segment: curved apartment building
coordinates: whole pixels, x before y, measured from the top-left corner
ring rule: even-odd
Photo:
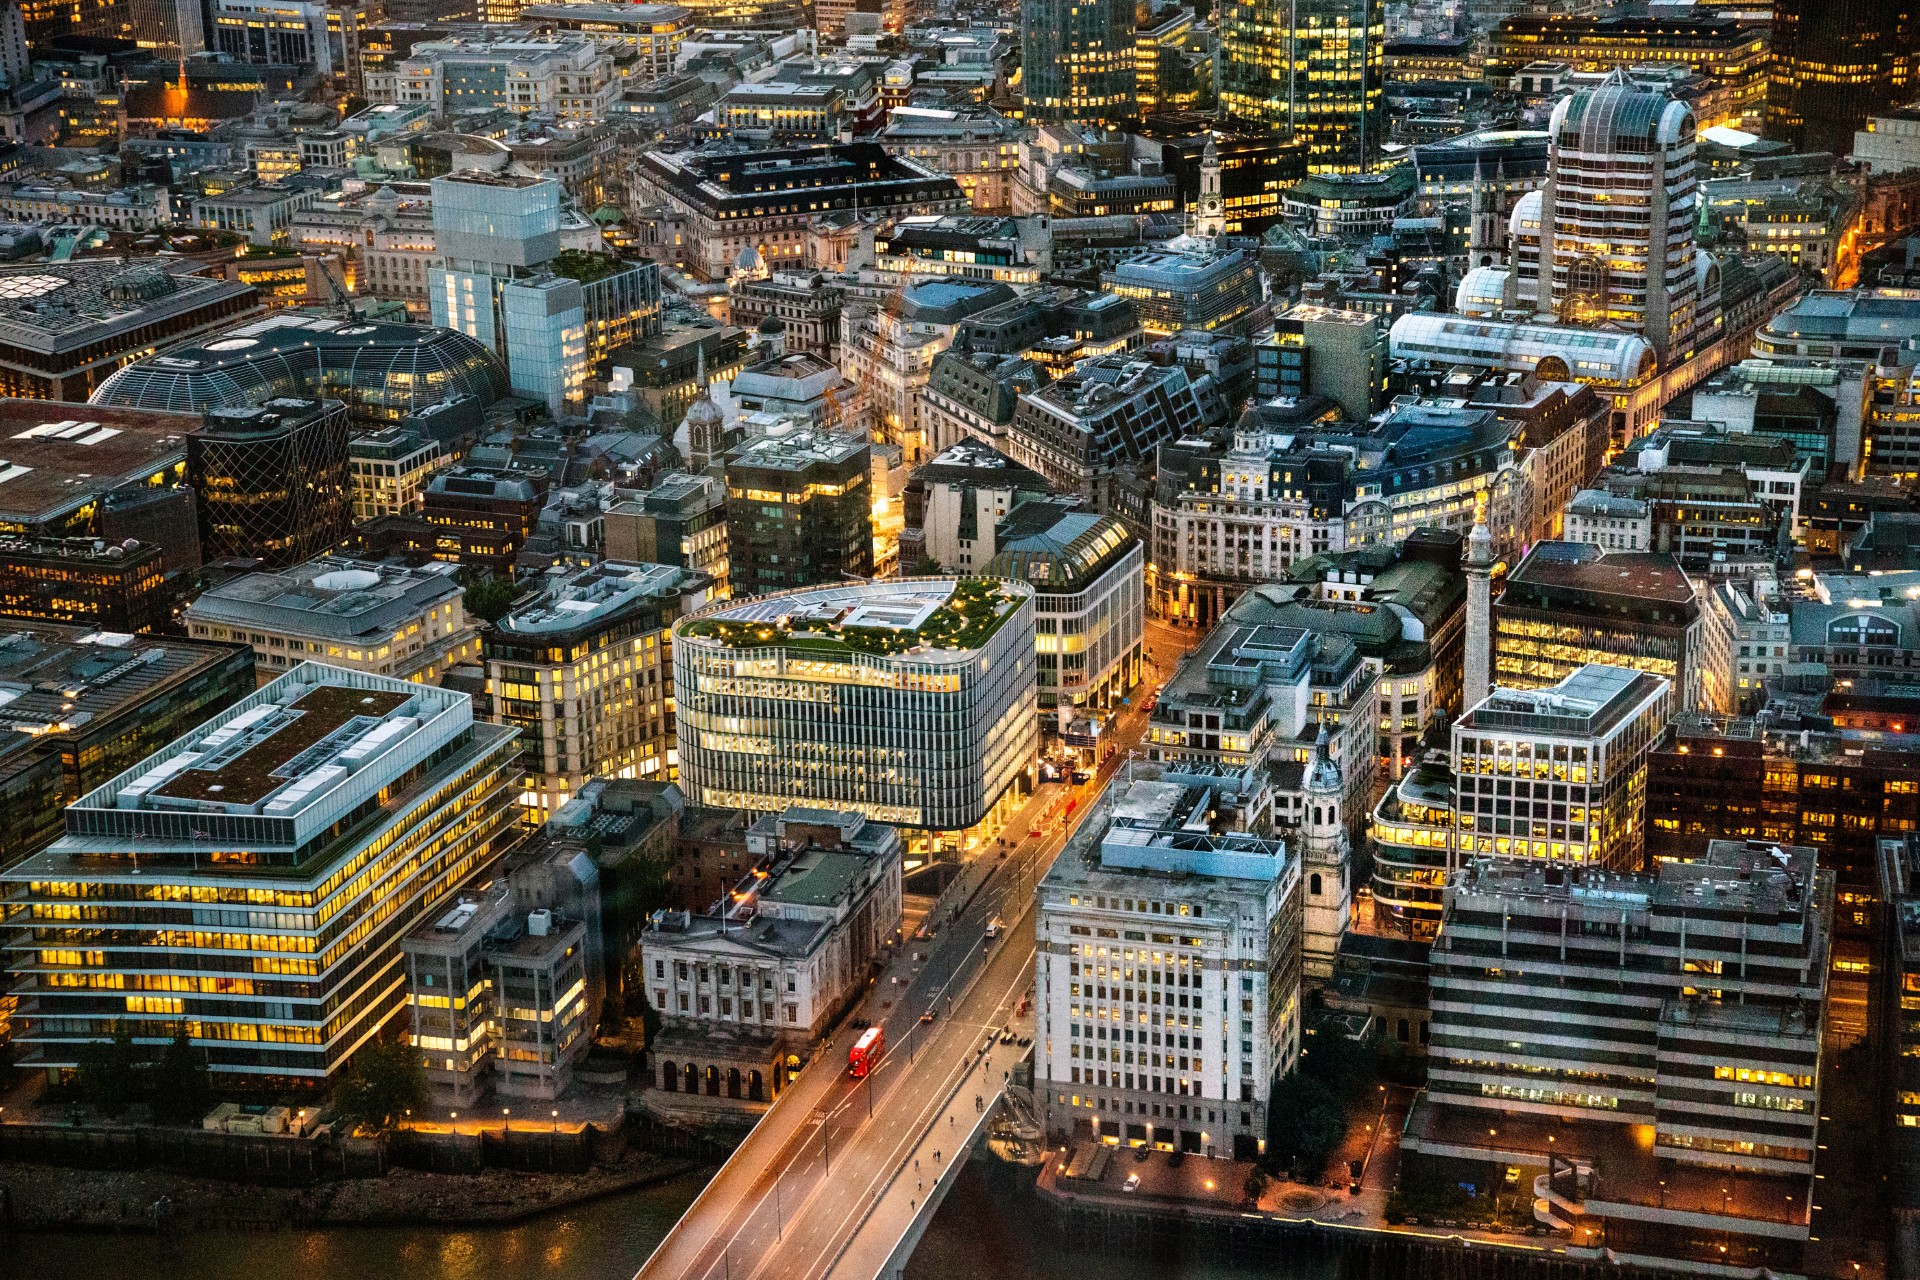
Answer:
[[[693,804],[770,812],[798,803],[857,810],[872,819],[905,828],[922,847],[961,847],[966,832],[990,818],[1034,762],[1037,735],[1034,589],[1016,580],[944,578],[905,579],[800,589],[727,604],[678,622],[673,636],[680,785]]]

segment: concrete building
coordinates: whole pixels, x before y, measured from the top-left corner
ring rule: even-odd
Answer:
[[[1223,421],[1226,409],[1211,375],[1191,379],[1180,365],[1158,365],[1117,354],[1084,361],[1063,377],[1022,396],[1005,440],[1012,460],[1040,474],[1058,492],[1078,495],[1110,510],[1117,469],[1146,462],[1159,446],[1179,438],[1184,432]]]
[[[682,788],[694,804],[767,812],[795,802],[849,808],[906,830],[912,851],[958,849],[997,830],[1017,803],[1037,746],[1033,589],[1024,583],[945,578],[909,579],[788,591],[711,609],[675,626],[675,688]]]
[[[310,662],[436,685],[454,666],[478,660],[481,651],[478,627],[465,615],[462,587],[451,564],[434,562],[417,569],[327,554],[285,570],[252,573],[230,579],[204,591],[189,604],[182,618],[188,633],[196,639],[251,644],[263,684],[292,668]]]
[[[677,566],[708,578],[714,600],[731,596],[730,561],[724,484],[715,476],[668,473],[640,497],[613,504],[605,513],[605,553],[607,560]]]
[[[1187,251],[1160,250],[1131,257],[1101,274],[1103,288],[1134,303],[1141,325],[1149,334],[1166,335],[1191,330],[1229,329],[1241,325],[1264,302],[1259,265],[1250,251],[1234,247]]]
[[[1659,676],[1672,684],[1675,712],[1693,709],[1701,704],[1702,609],[1691,584],[1672,554],[1603,551],[1591,545],[1548,541],[1536,544],[1508,577],[1493,611],[1493,682],[1508,689],[1537,689],[1555,685],[1589,662],[1627,667]]]
[[[967,318],[1014,299],[1014,292],[1006,284],[958,279],[919,280],[888,296],[877,308],[843,317],[840,364],[846,379],[863,393],[872,414],[875,439],[901,447],[906,465],[915,466],[931,452],[926,429],[920,418],[919,401],[935,360],[952,345],[959,327]]]
[[[352,505],[355,522],[362,522],[388,515],[415,515],[422,507],[425,489],[435,471],[452,461],[439,442],[407,429],[391,428],[353,438],[349,444],[349,465],[352,487]]]
[[[1255,396],[1262,400],[1313,394],[1332,399],[1351,421],[1364,421],[1385,400],[1387,343],[1377,317],[1367,313],[1303,304],[1291,308],[1276,318],[1273,330],[1255,342]]]
[[[1639,867],[1646,842],[1644,818],[1648,754],[1673,710],[1671,687],[1666,679],[1623,667],[1589,663],[1547,688],[1498,688],[1454,722],[1452,742],[1457,785],[1454,807],[1457,840],[1455,869],[1475,854],[1522,857],[1631,870]]]
[[[908,526],[920,528],[920,552],[947,570],[967,573],[982,570],[1000,551],[998,532],[1002,520],[1021,503],[1050,492],[1045,478],[977,439],[969,436],[943,449],[917,474],[917,524],[909,515]]]
[[[250,693],[254,687],[252,652],[243,646],[103,632],[93,627],[10,620],[0,625],[0,686],[7,689],[6,715],[13,731],[0,741],[0,809],[8,819],[0,828],[0,871],[52,843],[61,833],[62,809],[182,732]]]
[[[389,678],[308,663],[294,669],[90,792],[66,809],[64,837],[0,876],[9,899],[26,907],[9,930],[8,947],[42,951],[49,967],[18,982],[14,1040],[28,1069],[70,1070],[82,1046],[122,1025],[140,1046],[164,1046],[184,1022],[216,1078],[282,1088],[325,1083],[404,1006],[405,986],[400,940],[496,860],[511,831],[510,770],[517,748],[512,730],[475,721],[469,697]],[[84,929],[44,929],[43,919],[76,919],[83,908],[91,915]],[[233,919],[208,917],[208,901],[235,903]],[[234,952],[254,956],[236,968]]]
[[[1446,923],[1432,950],[1433,1021],[1427,1093],[1409,1118],[1401,1148],[1436,1171],[1505,1165],[1534,1175],[1535,1217],[1570,1236],[1568,1249],[1643,1266],[1711,1273],[1760,1270],[1805,1274],[1822,1082],[1821,1044],[1831,959],[1833,882],[1810,848],[1721,840],[1695,862],[1663,863],[1651,874],[1484,858],[1470,861],[1447,891]],[[1556,958],[1550,974],[1513,960],[1536,949]]]
[[[560,808],[593,777],[671,780],[675,771],[670,627],[681,617],[702,608],[711,598],[711,582],[698,572],[672,566],[605,561],[591,568],[543,575],[533,598],[503,616],[486,636],[484,649],[491,719],[519,728],[526,767],[520,799],[534,820]]]
[[[990,110],[974,108],[946,108],[903,106],[893,108],[877,139],[890,155],[909,159],[952,177],[970,197],[974,213],[1007,213],[1011,210],[1013,176],[1019,165],[1019,143],[1026,133],[1025,125]]]
[[[1851,156],[1853,160],[1874,175],[1894,173],[1920,168],[1920,108],[1909,105],[1876,113],[1868,117],[1864,128],[1856,130]]]
[[[500,109],[514,114],[593,122],[607,118],[619,96],[620,82],[613,55],[583,35],[564,33],[545,38],[512,36],[496,39],[459,37],[418,43],[390,68],[365,74],[366,96],[374,104],[425,105],[442,117],[454,109]]]
[[[1288,844],[1211,821],[1218,775],[1171,766],[1142,768],[1114,779],[1036,889],[1035,1090],[1048,1132],[1064,1140],[1094,1141],[1251,1159],[1264,1152],[1269,1084],[1292,1069],[1301,1047],[1301,862]]]
[[[592,1031],[588,976],[590,922],[560,914],[547,906],[526,910],[505,881],[497,881],[409,933],[400,943],[406,962],[412,1046],[419,1051],[428,1081],[459,1107],[474,1104],[486,1083],[499,1098],[557,1099],[571,1082],[574,1065],[590,1046]]]
[[[640,937],[642,980],[666,1026],[652,1047],[661,1091],[760,1103],[771,1102],[801,1066],[802,1059],[868,986],[869,971],[901,929],[902,840],[898,832],[855,811],[790,804],[760,815],[746,831],[747,850],[758,865],[705,913],[657,911]]]

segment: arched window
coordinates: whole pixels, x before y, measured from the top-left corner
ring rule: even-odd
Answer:
[[[1885,618],[1868,614],[1853,614],[1835,620],[1828,625],[1827,633],[1829,644],[1850,647],[1874,647],[1893,646],[1898,643],[1898,626]]]
[[[1321,874],[1317,872],[1310,874],[1309,881],[1310,894],[1317,897],[1322,893],[1323,882]]]

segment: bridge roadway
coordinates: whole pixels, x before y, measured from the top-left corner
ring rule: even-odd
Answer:
[[[1007,1025],[1032,984],[1032,889],[1062,844],[1060,822],[1048,821],[1041,839],[1025,838],[991,874],[966,907],[928,942],[908,941],[902,951],[922,948],[926,964],[898,989],[884,976],[867,998],[870,1011],[895,991],[903,991],[880,1019],[888,1043],[878,1068],[863,1081],[850,1078],[844,1065],[849,1047],[869,1022],[853,1018],[830,1037],[732,1155],[642,1267],[636,1280],[808,1280],[826,1274],[882,1196],[904,1176],[909,1184],[935,1181],[934,1161],[926,1157],[916,1180],[913,1151],[966,1083],[965,1106],[972,1113],[975,1092],[989,1105],[1003,1073],[1023,1050],[1005,1045],[989,1089],[982,1070],[993,1054],[980,1052],[989,1033]],[[1063,803],[1058,788],[1047,787],[1036,798],[1033,815]],[[952,1143],[938,1148],[943,1161],[965,1149],[957,1120]],[[985,939],[986,924],[997,915],[1004,919],[998,939]]]
[[[1145,731],[1144,694],[1160,681],[1148,680],[1105,738],[1114,753],[1088,787],[1043,786],[1011,828],[1020,838],[1003,862],[986,850],[967,863],[959,892],[944,895],[927,921],[940,923],[932,941],[907,940],[899,959],[871,990],[863,1010],[828,1038],[643,1264],[635,1280],[869,1280],[898,1272],[938,1200],[1005,1082],[1005,1075],[1024,1048],[985,1043],[989,1034],[1010,1025],[1029,1036],[1033,1019],[1016,1011],[1032,987],[1034,888],[1107,779],[1122,767]],[[844,1065],[851,1044],[876,1015],[888,1044],[878,1069],[864,1080],[851,1079]],[[1171,671],[1170,656],[1189,646],[1185,636],[1149,623],[1149,642],[1163,646],[1159,677]],[[1002,920],[997,939],[985,939],[988,922]],[[927,957],[919,972],[911,971],[915,951]]]

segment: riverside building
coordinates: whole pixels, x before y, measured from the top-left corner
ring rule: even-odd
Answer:
[[[1229,828],[1216,817],[1220,773],[1149,765],[1114,780],[1042,881],[1037,894],[1035,1083],[1048,1133],[1059,1137],[1251,1159],[1264,1152],[1270,1081],[1292,1069],[1299,1053],[1302,909],[1300,860],[1284,842]]]
[[[796,802],[852,810],[902,828],[912,851],[958,850],[998,829],[1014,807],[1034,758],[1038,738],[1033,588],[1024,583],[952,578],[910,578],[782,592],[708,610],[674,627],[674,680],[681,787],[692,804],[769,813]]]
[[[1832,944],[1833,880],[1808,847],[1717,840],[1695,861],[1662,863],[1650,874],[1494,858],[1473,859],[1447,891],[1445,924],[1432,948],[1432,1018],[1427,1091],[1410,1115],[1402,1142],[1410,1169],[1431,1159],[1437,1169],[1516,1167],[1532,1180],[1534,1215],[1540,1224],[1569,1234],[1568,1255],[1698,1274],[1806,1274],[1821,1096],[1821,1044]]]
[[[70,1070],[83,1046],[125,1029],[139,1046],[163,1046],[183,1027],[219,1081],[245,1078],[263,1086],[318,1085],[336,1077],[353,1053],[402,1010],[406,995],[400,939],[496,860],[514,829],[510,774],[518,748],[513,730],[475,720],[468,696],[312,663],[301,665],[82,797],[65,811],[66,835],[0,876],[7,909],[6,945],[16,974],[14,1040],[28,1069]]]

